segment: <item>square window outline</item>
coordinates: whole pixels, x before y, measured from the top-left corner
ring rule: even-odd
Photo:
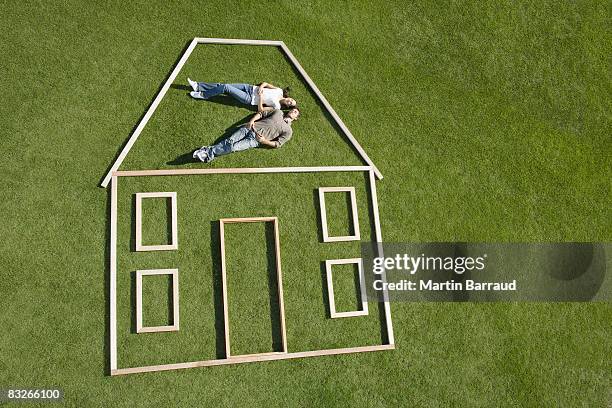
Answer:
[[[335,242],[356,241],[360,241],[360,231],[356,198],[355,187],[319,187],[319,202],[320,206],[323,242]],[[350,194],[351,204],[351,209],[354,235],[331,237],[329,235],[327,223],[327,216],[325,200],[325,193],[329,192],[347,192]]]
[[[177,209],[177,192],[146,192],[144,193],[136,193],[136,210],[135,233],[135,249],[137,252],[144,251],[161,251],[178,250],[178,232]],[[142,245],[142,198],[171,198],[171,230],[172,239],[170,244],[156,245]]]
[[[332,318],[354,317],[359,316],[365,316],[369,314],[367,298],[365,288],[365,284],[362,265],[362,258],[349,258],[345,259],[325,260],[326,270],[327,288],[328,292],[330,316]],[[332,271],[332,265],[345,265],[348,264],[358,264],[359,284],[359,290],[361,301],[361,310],[342,312],[336,312],[335,301],[333,286]]]
[[[153,270],[136,270],[136,333],[151,333],[158,332],[179,331],[179,302],[178,269],[157,269]],[[172,275],[173,319],[173,325],[157,326],[143,326],[143,321],[142,317],[143,313],[142,300],[142,276],[155,276],[157,275]]]

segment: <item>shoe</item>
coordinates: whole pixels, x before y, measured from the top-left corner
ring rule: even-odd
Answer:
[[[203,162],[205,162],[205,161],[208,157],[205,147],[203,147],[194,151],[193,156],[194,159],[198,159]]]
[[[190,96],[194,98],[195,99],[205,99],[202,93],[203,92],[192,91],[191,93],[190,91]]]
[[[194,81],[193,81],[189,78],[187,78],[187,80],[189,84],[192,88],[194,92],[197,92],[198,90],[198,83]]]
[[[204,163],[208,163],[213,160],[212,159],[209,154],[208,151],[208,147],[205,146],[201,148],[195,151],[194,150],[193,157],[194,159],[198,159]]]

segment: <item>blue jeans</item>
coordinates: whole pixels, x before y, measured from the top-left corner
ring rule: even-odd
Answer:
[[[248,84],[233,84],[213,83],[199,82],[197,87],[198,91],[202,92],[203,97],[207,99],[221,94],[225,94],[244,104],[250,105],[253,98],[253,86]]]
[[[256,139],[255,132],[245,127],[240,127],[229,137],[212,146],[204,147],[199,150],[204,150],[208,156],[208,161],[212,161],[215,157],[225,155],[234,152],[242,151],[257,147],[261,144]]]

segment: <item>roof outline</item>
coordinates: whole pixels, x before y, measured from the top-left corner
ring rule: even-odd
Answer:
[[[383,178],[382,174],[353,135],[303,68],[299,62],[283,41],[236,39],[208,38],[195,37],[191,42],[175,66],[172,72],[160,90],[124,146],[121,152],[108,170],[100,186],[106,188],[111,180],[113,173],[117,172],[126,157],[167,92],[191,54],[198,44],[252,45],[280,47],[281,50],[306,83],[315,94],[322,105],[360,156],[372,169],[375,175],[379,180]]]

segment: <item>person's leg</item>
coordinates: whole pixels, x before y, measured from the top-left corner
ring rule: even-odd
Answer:
[[[252,86],[247,84],[232,84],[214,83],[198,82],[198,91],[201,93],[205,100],[221,94],[227,94],[243,104],[250,104],[252,99]]]
[[[254,132],[245,127],[241,127],[234,132],[231,136],[208,148],[207,153],[210,161],[216,157],[224,155],[234,152],[241,151],[256,147],[259,145],[255,137]]]

